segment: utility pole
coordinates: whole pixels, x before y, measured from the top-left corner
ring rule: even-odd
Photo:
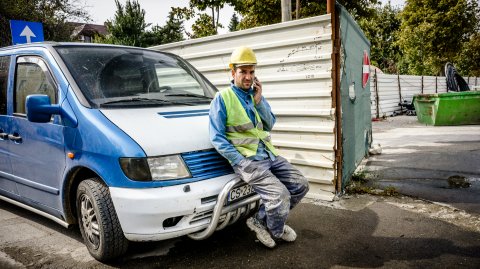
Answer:
[[[300,17],[300,0],[296,0],[296,19],[297,21]]]
[[[281,0],[281,8],[282,18],[282,22],[290,21],[292,20],[291,13],[291,0]]]

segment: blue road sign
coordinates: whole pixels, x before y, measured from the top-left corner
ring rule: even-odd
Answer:
[[[37,22],[33,22],[14,20],[10,20],[10,24],[12,36],[12,42],[14,45],[35,42],[39,42],[44,41],[43,27],[42,23]]]

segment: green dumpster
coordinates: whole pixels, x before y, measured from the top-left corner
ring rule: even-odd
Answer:
[[[425,124],[438,126],[447,125],[457,125],[480,124],[480,91],[466,91],[464,92],[452,92],[436,94],[421,94],[415,95],[413,99],[418,121]]]

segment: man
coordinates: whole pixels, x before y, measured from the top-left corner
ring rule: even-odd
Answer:
[[[268,103],[262,95],[262,83],[255,78],[256,57],[252,49],[247,47],[240,47],[233,51],[230,62],[231,73],[233,78],[230,87],[219,92],[211,103],[210,114],[210,139],[217,151],[228,160],[236,173],[260,195],[262,203],[256,215],[247,220],[247,226],[254,232],[261,243],[270,248],[275,247],[277,242],[282,241],[292,242],[297,238],[294,230],[285,224],[290,210],[298,204],[308,191],[308,182],[304,176],[285,159],[279,155],[275,147],[271,144],[269,132],[272,128],[276,120]]]

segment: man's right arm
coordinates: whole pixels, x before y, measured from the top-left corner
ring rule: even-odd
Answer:
[[[244,156],[240,154],[236,148],[227,140],[226,135],[226,121],[227,117],[225,105],[219,93],[218,92],[216,96],[211,103],[209,115],[209,128],[210,140],[212,144],[219,153],[230,162],[232,166],[237,165],[240,161],[244,159]]]

